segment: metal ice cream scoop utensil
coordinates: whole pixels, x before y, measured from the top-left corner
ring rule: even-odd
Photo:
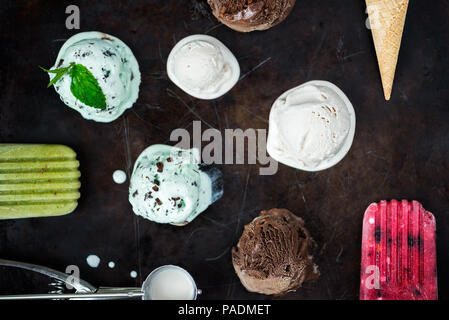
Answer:
[[[194,287],[194,295],[192,300],[196,300],[197,295],[201,294],[201,290],[197,288],[195,283],[189,273],[180,267],[168,265],[157,268],[151,272],[144,282],[141,288],[135,287],[124,288],[106,287],[101,287],[97,288],[89,283],[81,279],[75,282],[69,282],[69,275],[46,267],[25,263],[8,260],[0,259],[0,266],[13,267],[36,272],[71,286],[76,290],[76,293],[64,294],[66,293],[56,294],[52,293],[46,294],[34,294],[12,295],[0,295],[0,300],[35,300],[58,299],[67,299],[76,300],[80,299],[97,300],[131,299],[140,298],[144,300],[152,300],[150,291],[151,281],[156,273],[165,268],[177,268],[184,271],[191,280]]]

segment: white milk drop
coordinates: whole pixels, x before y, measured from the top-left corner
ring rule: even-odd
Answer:
[[[89,255],[86,259],[88,265],[93,268],[97,268],[99,266],[100,262],[100,258],[96,255]]]
[[[125,172],[121,170],[115,170],[113,174],[113,178],[114,182],[118,184],[122,184],[126,181],[127,177]]]

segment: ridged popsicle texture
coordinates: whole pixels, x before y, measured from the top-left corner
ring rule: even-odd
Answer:
[[[77,206],[77,201],[80,196],[79,190],[80,186],[79,178],[80,174],[78,169],[79,163],[76,159],[76,153],[69,147],[60,145],[17,144],[0,144],[0,219],[9,219],[64,215],[72,212]]]
[[[438,300],[436,256],[436,226],[434,216],[423,208],[419,202],[415,201],[410,202],[405,200],[399,201],[393,200],[389,202],[383,201],[371,204],[365,212],[363,223],[360,300]]]

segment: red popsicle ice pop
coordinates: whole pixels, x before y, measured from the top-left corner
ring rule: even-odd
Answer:
[[[434,216],[423,208],[419,202],[402,200],[401,202],[394,200],[389,202],[383,201],[371,204],[365,212],[363,223],[360,296],[360,300],[438,300],[436,256],[436,226]]]

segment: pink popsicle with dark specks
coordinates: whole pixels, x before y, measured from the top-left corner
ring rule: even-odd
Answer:
[[[403,200],[399,201],[394,200],[371,204],[366,211],[363,220],[361,269],[360,300],[438,300],[436,256],[436,225],[434,216],[423,208],[419,202]]]

